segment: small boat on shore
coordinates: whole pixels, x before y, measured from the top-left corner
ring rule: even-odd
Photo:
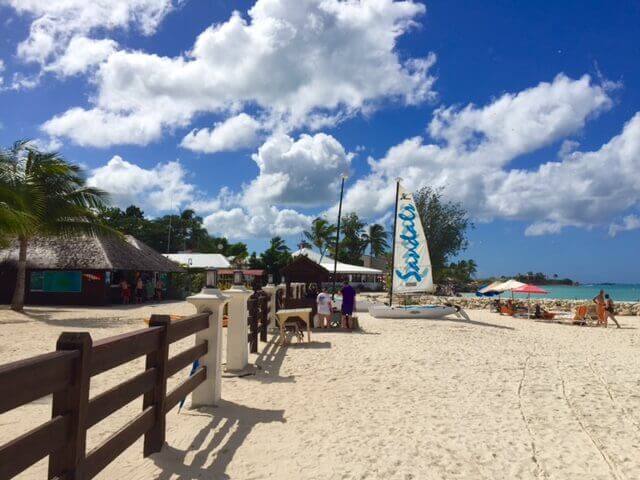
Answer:
[[[369,313],[376,318],[414,318],[433,319],[442,318],[448,315],[455,315],[468,319],[465,313],[458,307],[451,305],[393,305],[393,294],[408,295],[433,292],[434,288],[431,263],[426,238],[420,218],[411,192],[405,190],[398,181],[396,185],[396,198],[394,218],[392,261],[392,279],[388,305],[373,305],[369,307]]]

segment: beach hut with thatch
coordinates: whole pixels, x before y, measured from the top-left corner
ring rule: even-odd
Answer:
[[[27,304],[68,305],[104,305],[121,302],[122,294],[120,284],[124,279],[134,288],[137,277],[142,277],[145,285],[145,298],[153,298],[157,280],[162,280],[164,299],[172,295],[173,274],[184,271],[181,267],[132,236],[127,235],[122,237],[88,236],[64,237],[38,237],[30,240],[28,246],[25,300]],[[0,303],[10,303],[15,288],[18,256],[18,244],[14,242],[4,249],[0,249]]]

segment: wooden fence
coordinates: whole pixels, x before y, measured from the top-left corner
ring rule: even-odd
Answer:
[[[48,478],[91,479],[144,434],[144,457],[160,451],[165,441],[165,415],[207,378],[206,368],[202,367],[167,394],[167,379],[208,352],[208,344],[203,342],[169,358],[169,345],[209,327],[209,317],[207,313],[194,315],[173,323],[168,315],[153,315],[148,328],[93,342],[89,333],[62,333],[57,343],[57,351],[0,366],[0,414],[52,393],[52,419],[0,447],[0,480],[11,478],[45,457],[49,456]],[[87,430],[143,394],[143,410],[138,416],[87,454],[86,449]],[[143,372],[92,398],[89,395],[91,377],[121,365],[146,354],[146,366]]]
[[[257,353],[259,341],[267,342],[267,332],[269,320],[269,312],[270,296],[258,289],[247,301],[248,311],[248,317],[249,333],[248,335],[249,349],[251,353]]]

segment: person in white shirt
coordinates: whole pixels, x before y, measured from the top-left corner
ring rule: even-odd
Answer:
[[[328,294],[323,288],[316,298],[319,323],[319,328],[328,328],[330,324],[331,317],[333,304],[332,303],[331,295]]]

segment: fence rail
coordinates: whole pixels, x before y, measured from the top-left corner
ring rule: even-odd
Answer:
[[[167,394],[167,379],[208,352],[208,344],[203,342],[170,358],[168,354],[170,344],[209,327],[209,315],[205,313],[191,316],[173,323],[168,315],[153,315],[147,328],[93,342],[89,333],[64,333],[58,338],[57,351],[0,366],[0,391],[12,394],[0,396],[0,414],[53,393],[51,420],[0,446],[0,480],[12,478],[43,458],[49,455],[49,478],[90,479],[96,475],[139,438],[144,435],[144,456],[160,451],[165,440],[165,415],[207,378],[206,368],[202,367]],[[90,452],[86,454],[86,436],[87,430],[142,395],[144,411]],[[146,356],[145,370],[91,399],[89,394],[91,377],[112,369],[142,356]]]

